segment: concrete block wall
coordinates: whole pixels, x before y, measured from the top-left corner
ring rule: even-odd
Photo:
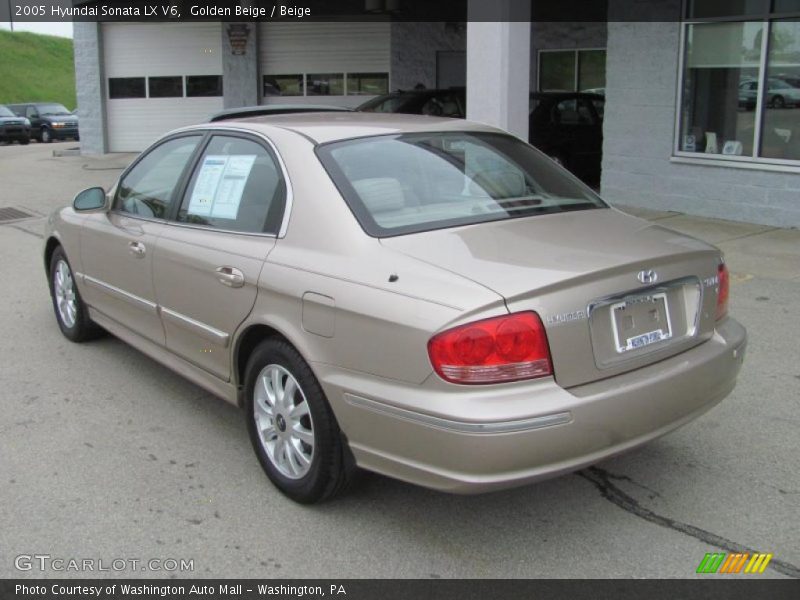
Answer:
[[[77,100],[81,141],[81,154],[101,154],[107,152],[105,101],[105,79],[103,73],[102,31],[100,24],[95,22],[75,21],[73,25],[74,54]]]
[[[220,26],[222,39],[221,45],[222,49],[223,87],[224,92],[223,105],[227,108],[258,105],[259,92],[258,51],[258,28],[256,23],[247,22],[233,23],[221,22]],[[245,28],[247,32],[246,45],[243,50],[244,54],[234,54],[231,45],[229,30],[233,28]]]
[[[437,51],[466,51],[466,27],[447,26],[441,22],[391,22],[391,33],[390,90],[405,89],[412,89],[420,82],[428,88],[436,88],[436,69]]]
[[[696,164],[682,164],[671,161],[675,133],[676,93],[679,79],[680,23],[672,22],[608,22],[606,99],[601,194],[611,202],[662,210],[673,210],[695,215],[780,226],[800,226],[800,174],[767,170]]]

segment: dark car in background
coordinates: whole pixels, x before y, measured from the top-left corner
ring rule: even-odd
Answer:
[[[0,142],[10,142],[17,141],[21,144],[28,144],[30,140],[30,123],[26,118],[18,116],[4,105],[0,105]]]
[[[462,88],[447,89],[413,90],[406,91],[400,90],[379,96],[367,101],[356,108],[357,111],[365,112],[395,113],[424,115],[442,117],[466,118],[466,90]]]
[[[602,94],[562,92],[531,93],[529,142],[561,164],[589,185],[599,184],[602,158],[602,123],[605,98]],[[356,111],[417,114],[441,117],[466,118],[466,90],[462,88],[397,91],[374,98],[357,107]]]
[[[596,185],[600,182],[603,136],[603,121],[605,98],[599,94],[560,92],[544,92],[531,94],[531,109],[529,125],[529,142],[561,164],[589,185]]]
[[[30,137],[36,139],[41,142],[48,143],[54,140],[79,139],[79,130],[78,117],[61,104],[33,102],[29,103],[9,104],[8,108],[18,116],[27,118],[30,122]]]

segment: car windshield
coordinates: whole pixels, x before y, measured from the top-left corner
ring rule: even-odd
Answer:
[[[70,111],[67,110],[63,105],[57,104],[44,104],[42,105],[37,105],[36,107],[38,111],[41,116],[52,116],[71,115]]]
[[[376,136],[320,145],[317,151],[320,159],[365,231],[375,237],[385,237],[448,227],[552,213],[605,207],[603,200],[536,149],[510,135],[478,132],[440,132]]]
[[[15,117],[16,115],[10,110],[7,107],[0,105],[0,117]]]
[[[385,96],[381,96],[366,102],[358,107],[357,111],[366,112],[393,113],[399,113],[418,114],[422,105],[431,96],[428,94],[422,94],[411,92],[402,92]]]

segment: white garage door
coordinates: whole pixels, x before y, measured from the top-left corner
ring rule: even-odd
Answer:
[[[259,66],[263,103],[320,103],[354,107],[376,94],[388,92],[390,67],[390,23],[261,22],[259,26]]]
[[[104,50],[108,142],[110,151],[140,151],[166,132],[179,127],[204,121],[214,112],[222,109],[223,103],[222,92],[221,31],[219,23],[104,23],[102,27]]]

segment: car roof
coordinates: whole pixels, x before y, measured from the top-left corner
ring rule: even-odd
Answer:
[[[270,129],[275,127],[295,132],[318,144],[354,138],[381,135],[420,132],[470,131],[501,132],[498,129],[479,123],[445,117],[438,117],[388,113],[330,112],[328,113],[300,113],[237,119],[195,126],[191,128],[222,128],[234,126],[262,133],[268,133]]]

